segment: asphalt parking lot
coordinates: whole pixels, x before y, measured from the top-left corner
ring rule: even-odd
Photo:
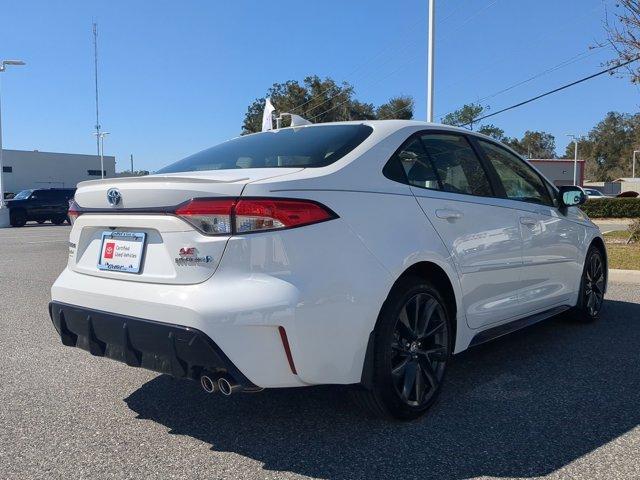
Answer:
[[[640,479],[640,287],[635,285],[611,285],[603,318],[597,323],[583,326],[557,318],[457,356],[440,402],[426,418],[410,423],[387,422],[368,418],[352,405],[343,387],[267,391],[226,397],[205,395],[196,383],[175,380],[90,355],[83,351],[62,346],[48,318],[49,288],[67,261],[68,226],[37,225],[0,231],[0,479],[61,478],[196,478],[219,479],[313,478],[328,479],[386,478],[452,479],[489,478]]]

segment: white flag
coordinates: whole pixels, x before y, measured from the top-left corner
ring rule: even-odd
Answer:
[[[263,114],[262,123],[262,131],[268,131],[273,129],[272,113],[276,110],[275,109],[271,102],[270,98],[267,97],[265,100],[265,106]]]

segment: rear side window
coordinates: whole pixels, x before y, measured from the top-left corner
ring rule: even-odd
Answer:
[[[156,173],[169,173],[191,171],[260,168],[310,168],[327,166],[345,156],[366,139],[373,131],[371,127],[363,125],[324,125],[298,128],[289,128],[243,136],[223,143],[193,155],[161,169]]]
[[[440,189],[440,185],[430,160],[419,138],[414,138],[396,153],[396,159],[402,166],[408,182],[411,185],[422,188]]]
[[[43,200],[49,200],[53,198],[53,194],[50,192],[46,190],[35,190],[31,198]]]
[[[442,190],[455,193],[460,193],[481,196],[489,196],[493,194],[489,181],[480,161],[464,136],[445,134],[426,134],[421,137],[422,142],[431,161],[438,177]]]
[[[547,205],[554,205],[547,187],[539,175],[528,165],[522,160],[513,154],[502,148],[492,143],[483,140],[479,140],[480,145],[494,168],[504,188],[507,198],[514,200]]]
[[[432,133],[411,138],[398,150],[383,169],[383,174],[393,180],[421,188],[481,196],[492,196],[493,192],[488,178],[480,160],[465,137],[459,135]]]

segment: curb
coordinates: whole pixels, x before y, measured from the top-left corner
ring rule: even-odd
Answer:
[[[640,284],[640,270],[609,269],[608,272],[608,278],[609,282],[617,283],[630,284]]]

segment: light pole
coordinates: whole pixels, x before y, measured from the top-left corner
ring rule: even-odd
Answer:
[[[638,150],[634,150],[633,152],[632,171],[632,178],[636,178],[635,171],[636,157],[636,153],[640,153],[640,151]]]
[[[9,213],[7,208],[5,208],[4,197],[4,192],[3,175],[4,171],[3,160],[1,119],[1,108],[0,110],[0,228],[5,227],[9,225]],[[18,66],[25,65],[25,62],[18,60],[3,60],[0,64],[0,73],[4,72],[7,66]]]
[[[568,137],[572,138],[574,145],[574,162],[573,183],[575,185],[577,185],[577,172],[578,150],[578,143],[580,139],[580,137],[573,134],[567,134]]]
[[[99,142],[100,148],[100,154],[101,174],[101,179],[104,179],[104,139],[106,135],[109,135],[109,132],[94,132],[93,135],[95,135],[97,138]]]
[[[434,47],[435,25],[435,0],[429,0],[428,39],[428,50],[427,83],[427,122],[433,122],[434,101]]]

